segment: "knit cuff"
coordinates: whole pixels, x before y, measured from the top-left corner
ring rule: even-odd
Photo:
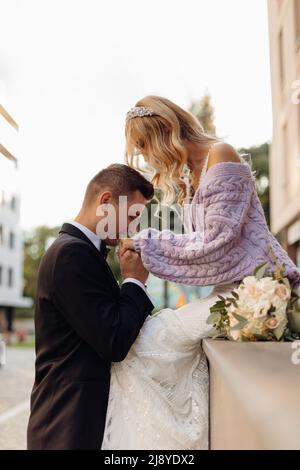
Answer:
[[[140,240],[138,239],[133,238],[133,242],[135,251],[139,253],[141,252]]]

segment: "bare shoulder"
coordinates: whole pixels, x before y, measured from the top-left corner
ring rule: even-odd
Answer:
[[[225,162],[232,162],[241,163],[241,161],[240,157],[234,148],[229,144],[221,142],[218,142],[212,146],[209,152],[208,159],[208,169],[218,163]]]

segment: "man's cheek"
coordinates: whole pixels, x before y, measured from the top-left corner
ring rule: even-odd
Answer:
[[[139,226],[140,222],[140,217],[137,217],[136,219],[129,221],[128,228],[128,233],[130,237],[136,234],[138,231]]]
[[[124,238],[128,238],[128,234],[127,236],[128,230],[128,224],[126,220],[127,219],[123,219],[123,222],[122,220],[117,221],[117,232],[120,239]]]

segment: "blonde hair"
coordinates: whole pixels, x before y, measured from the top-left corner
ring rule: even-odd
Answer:
[[[183,204],[187,194],[187,186],[183,179],[188,158],[185,141],[201,143],[206,146],[218,141],[217,137],[206,134],[197,118],[168,99],[157,96],[148,96],[136,102],[136,107],[148,107],[155,113],[151,116],[134,117],[126,120],[125,134],[126,138],[126,159],[128,164],[141,171],[139,164],[139,155],[147,155],[147,163],[153,172],[152,179],[153,185],[161,190],[163,194],[162,203],[167,204],[173,203],[178,192],[178,203]]]

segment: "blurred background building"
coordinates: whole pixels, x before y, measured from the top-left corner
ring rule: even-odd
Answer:
[[[0,105],[0,309],[6,319],[5,329],[12,332],[12,322],[14,309],[18,307],[32,307],[32,299],[23,297],[23,250],[22,233],[19,225],[20,205],[20,198],[18,193],[17,172],[18,161],[15,153],[18,125],[3,105]]]
[[[300,266],[300,0],[269,0],[268,5],[272,92],[273,112],[273,139],[271,148],[270,163],[271,220],[271,229],[286,249],[293,260]]]

